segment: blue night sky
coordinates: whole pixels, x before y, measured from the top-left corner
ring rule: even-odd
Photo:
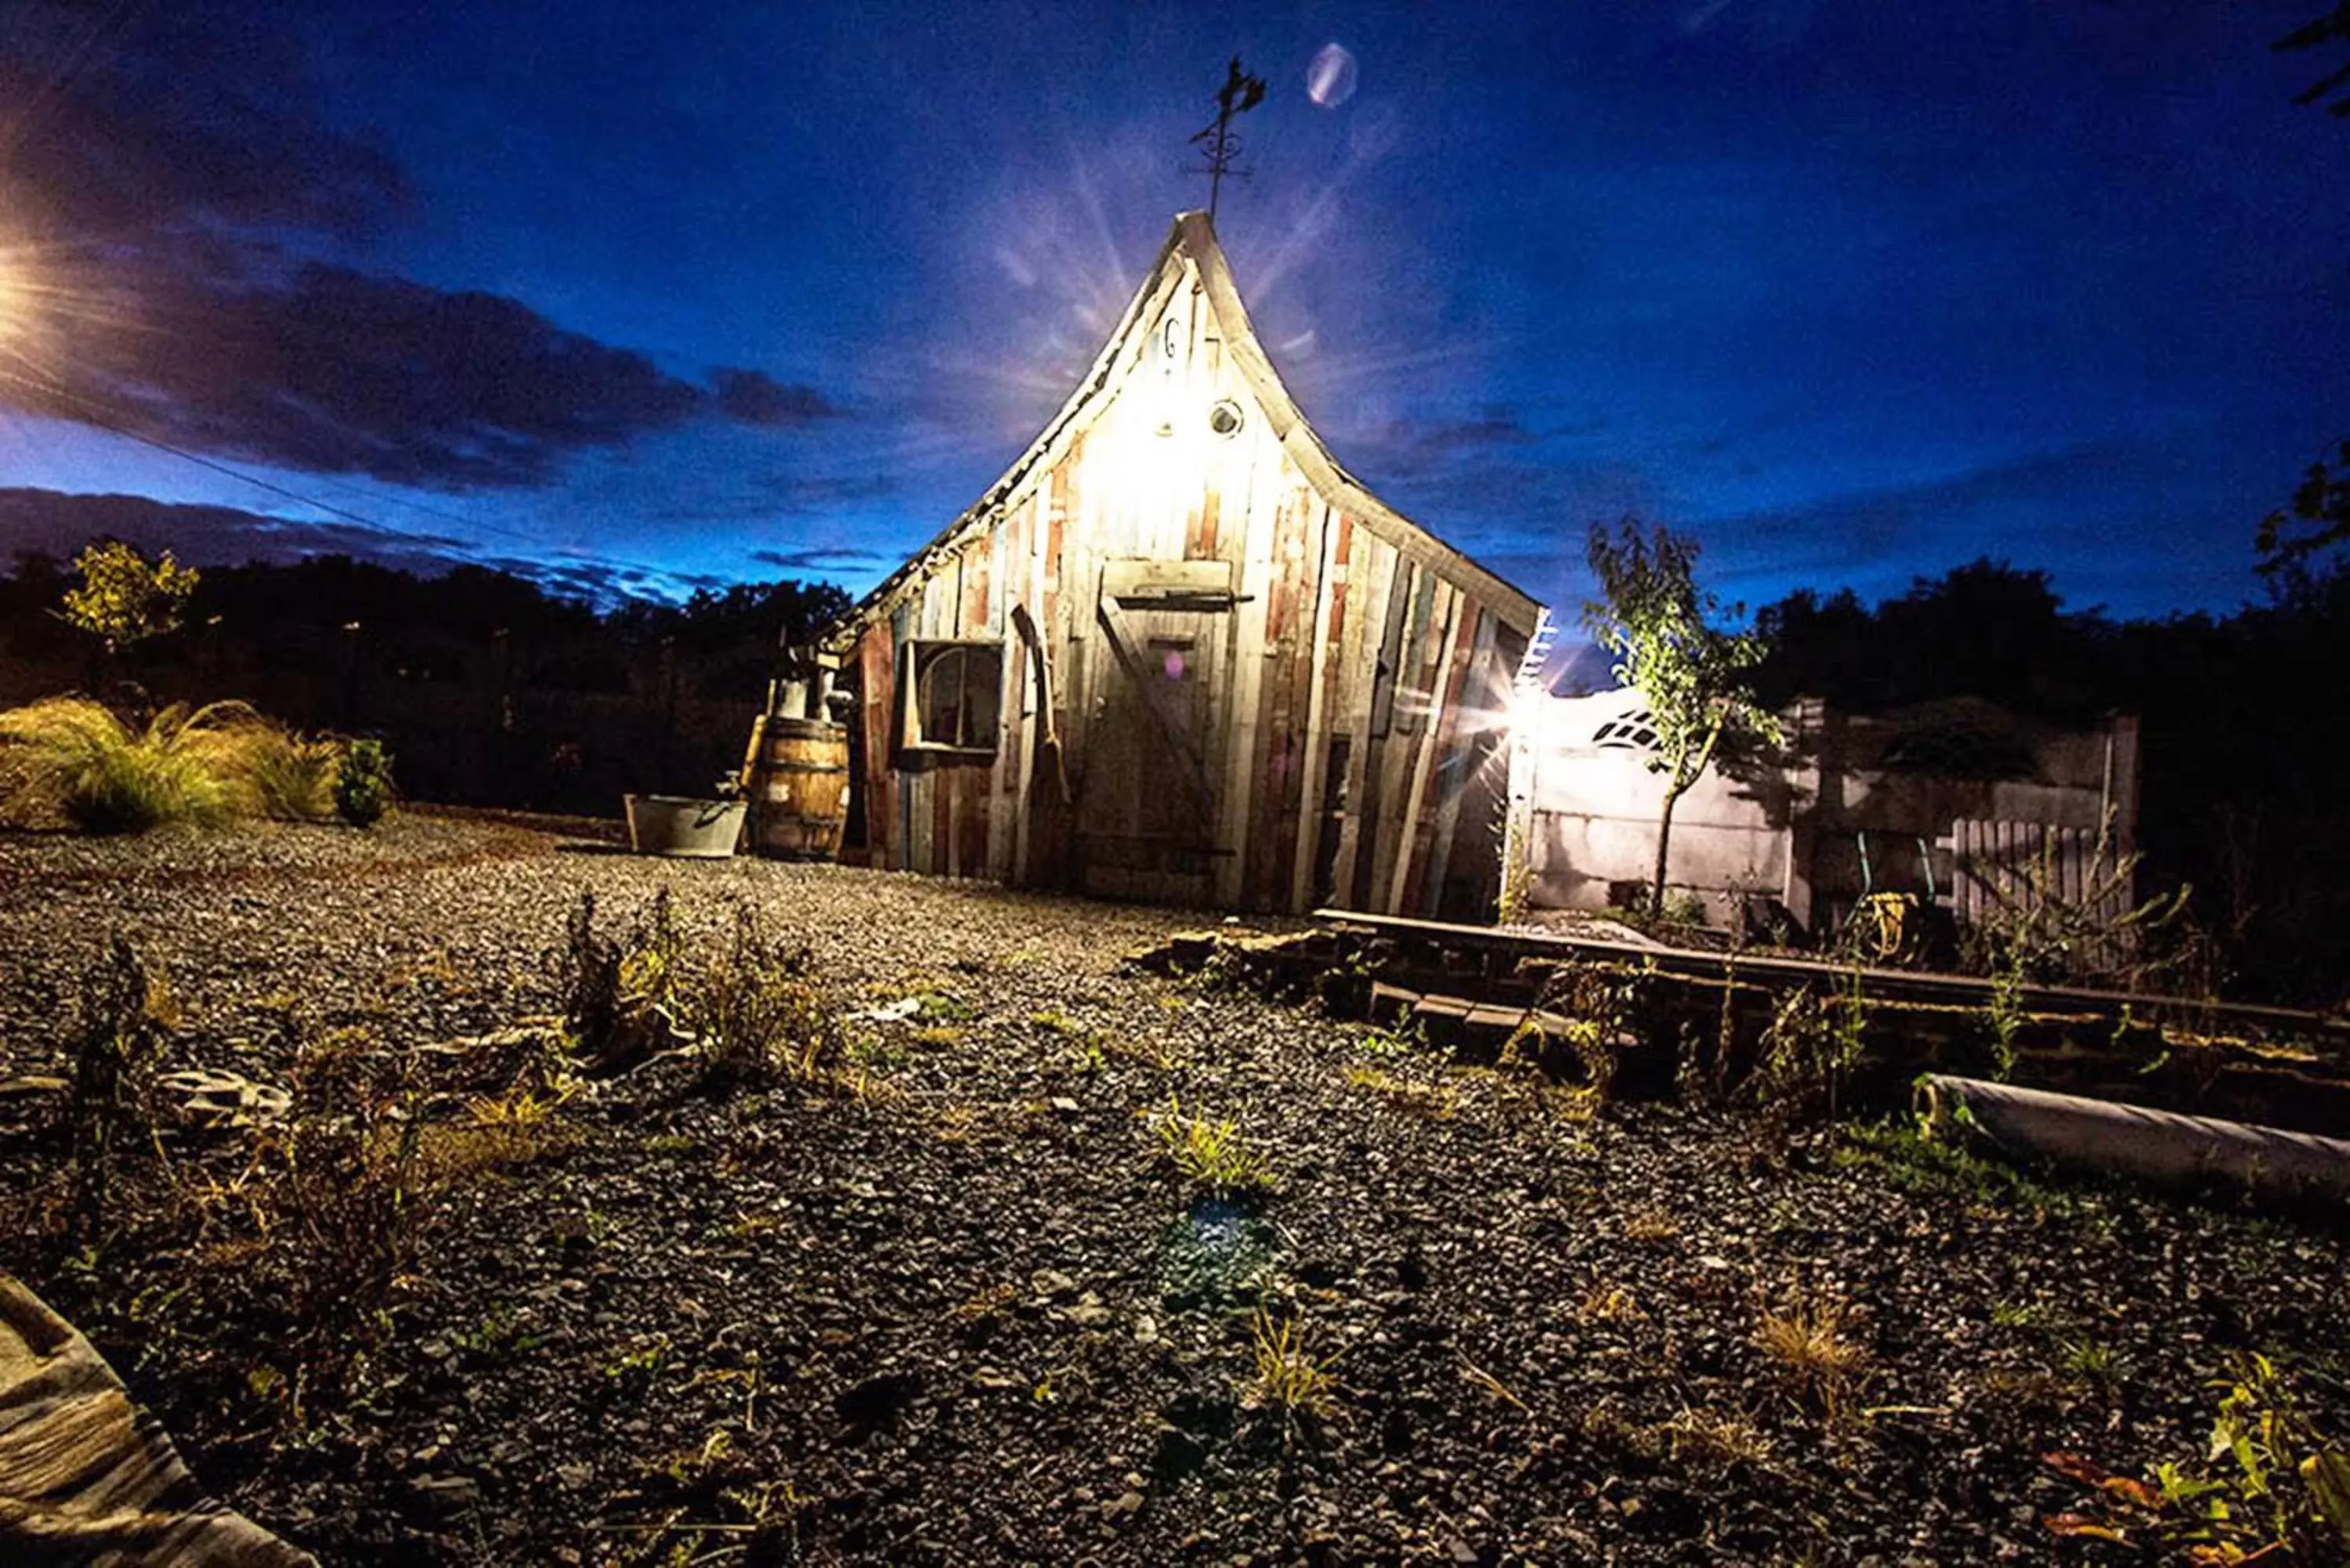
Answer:
[[[699,582],[820,575],[860,592],[979,494],[1067,395],[1181,207],[1205,204],[1186,146],[1235,51],[1271,89],[1240,125],[1253,179],[1225,187],[1219,228],[1269,352],[1339,459],[1397,506],[1555,606],[1584,598],[1583,530],[1629,513],[1696,533],[1714,587],[1751,603],[1849,584],[1871,599],[1983,554],[2050,571],[2069,605],[2137,616],[2255,598],[2251,533],[2326,443],[2350,434],[2350,126],[2291,99],[2337,59],[2269,46],[2327,5],[2071,0],[1727,0],[1541,5],[178,5],[0,8],[0,547],[72,548],[99,511],[34,492],[201,503],[153,539],[201,562],[331,547],[415,566],[461,558],[514,565],[567,590],[678,592]],[[99,426],[124,426],[304,499],[133,442]]]

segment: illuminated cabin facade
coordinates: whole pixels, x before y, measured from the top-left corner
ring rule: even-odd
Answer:
[[[827,639],[847,691],[853,791],[842,857],[863,864],[1152,901],[1232,909],[1299,911],[1324,903],[1405,914],[1489,918],[1498,888],[1505,700],[1541,613],[1534,601],[1381,503],[1338,466],[1305,421],[1258,342],[1206,215],[1183,213],[1113,334],[1076,390],[1028,450],[983,497],[854,608]]]

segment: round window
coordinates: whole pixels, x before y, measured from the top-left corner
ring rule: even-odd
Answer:
[[[1222,400],[1212,405],[1208,414],[1208,422],[1211,432],[1220,437],[1231,437],[1240,431],[1243,422],[1243,411],[1238,404],[1231,400]]]

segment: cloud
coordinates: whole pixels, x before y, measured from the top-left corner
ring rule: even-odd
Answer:
[[[449,536],[391,531],[340,522],[315,522],[277,518],[224,506],[171,504],[125,494],[75,494],[26,488],[0,489],[0,556],[35,550],[66,560],[99,536],[115,536],[150,554],[169,548],[182,563],[200,566],[255,563],[286,564],[319,554],[338,554],[426,575],[436,575],[454,566],[474,562],[463,543]]]
[[[517,300],[488,293],[453,292],[347,265],[348,250],[411,213],[415,192],[383,152],[331,127],[312,101],[292,29],[227,6],[147,7],[118,36],[79,6],[33,4],[0,17],[0,101],[13,106],[0,144],[10,203],[0,252],[17,285],[0,363],[0,400],[53,417],[118,427],[178,446],[289,467],[454,491],[531,487],[548,482],[568,459],[700,418],[788,430],[841,412],[823,393],[751,368],[719,368],[705,387],[662,370],[647,355],[564,328]]]
[[[816,547],[787,552],[761,550],[751,552],[751,560],[790,573],[837,573],[866,571],[889,563],[889,558],[874,552],[852,548],[833,549]]]
[[[0,570],[18,552],[37,551],[66,560],[101,535],[120,538],[151,555],[168,549],[183,564],[197,566],[291,563],[319,555],[338,555],[432,578],[460,566],[485,566],[512,573],[557,593],[608,607],[627,597],[679,601],[696,587],[722,587],[722,579],[697,574],[674,573],[575,555],[539,559],[511,556],[484,557],[472,545],[451,536],[395,531],[346,523],[280,518],[223,506],[161,503],[140,495],[69,493],[25,488],[0,489]]]
[[[759,370],[721,368],[712,374],[712,390],[720,410],[730,418],[743,423],[764,427],[797,427],[820,420],[838,417],[842,411],[814,389],[803,385],[780,383]]]

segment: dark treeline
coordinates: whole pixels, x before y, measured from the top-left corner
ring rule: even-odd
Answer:
[[[2211,941],[2233,990],[2318,1002],[2341,1001],[2350,963],[2350,814],[2342,805],[2344,758],[2350,758],[2350,704],[2340,692],[2350,647],[2350,569],[2281,576],[2272,602],[2227,616],[2117,622],[2095,610],[2067,613],[2044,573],[1979,559],[1870,608],[1847,590],[1825,597],[1802,591],[1760,611],[1759,623],[1775,644],[1759,682],[1773,703],[1809,694],[1855,712],[1971,695],[2049,721],[2075,725],[2123,711],[2141,720],[2140,846],[2146,854],[2141,895],[2159,886],[2191,883],[2190,917]]]
[[[318,556],[295,564],[205,567],[178,630],[142,643],[107,665],[94,642],[55,614],[76,576],[68,565],[42,555],[21,555],[0,586],[0,703],[131,682],[157,701],[241,698],[294,726],[380,736],[394,749],[402,788],[418,799],[615,815],[623,791],[701,791],[736,764],[785,639],[805,643],[850,602],[832,585],[784,581],[699,591],[681,606],[630,601],[604,613],[509,573],[466,566],[433,578],[344,556]]]
[[[177,639],[156,649],[159,658],[186,659],[192,643],[212,639],[268,658],[307,646],[321,632],[352,636],[375,660],[390,659],[418,679],[463,680],[501,637],[529,662],[514,673],[525,684],[602,692],[626,691],[633,659],[668,641],[703,696],[739,697],[743,682],[763,689],[782,639],[803,641],[848,606],[848,597],[832,585],[785,581],[697,590],[682,606],[632,599],[602,614],[582,601],[553,596],[525,577],[480,566],[460,566],[433,578],[338,555],[293,564],[205,567]],[[19,555],[12,576],[0,581],[0,622],[12,652],[24,656],[76,656],[84,641],[53,615],[74,576],[69,566],[44,554]]]

